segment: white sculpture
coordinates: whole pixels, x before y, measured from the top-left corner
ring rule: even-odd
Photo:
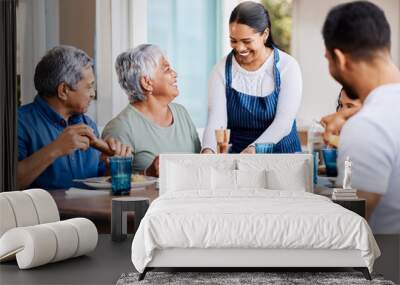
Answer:
[[[351,161],[349,156],[347,156],[345,162],[344,176],[343,183],[343,189],[352,189],[351,183],[352,169],[352,161]]]
[[[56,203],[52,197],[47,191],[40,189],[29,189],[31,190],[4,192],[0,193],[0,262],[10,260],[16,259],[20,269],[27,269],[54,262],[82,255],[94,250],[97,244],[98,238],[98,233],[95,225],[90,220],[83,218],[75,218],[61,221]]]

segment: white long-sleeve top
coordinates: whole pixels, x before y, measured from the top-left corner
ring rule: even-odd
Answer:
[[[276,114],[272,123],[262,134],[254,143],[270,142],[277,143],[284,137],[289,134],[301,103],[302,89],[302,80],[300,67],[296,60],[288,54],[278,49],[280,59],[277,65],[279,72],[280,70],[281,86],[280,93],[278,99]],[[226,84],[225,72],[226,56],[218,63],[214,67],[209,77],[208,90],[208,118],[203,137],[203,148],[209,148],[216,152],[216,148],[215,129],[227,127],[227,111],[225,82]],[[232,59],[232,82],[231,87],[240,92],[253,96],[264,97],[270,95],[273,91],[275,86],[273,73],[274,53],[271,54],[257,71],[248,71],[241,67],[234,57]]]

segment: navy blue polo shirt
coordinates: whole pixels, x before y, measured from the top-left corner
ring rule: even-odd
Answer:
[[[71,116],[67,122],[55,111],[50,106],[41,96],[37,95],[32,103],[23,106],[18,109],[18,160],[21,161],[52,142],[63,132],[66,127],[77,124],[85,124],[89,126],[93,129],[96,136],[99,137],[97,126],[89,117],[82,114]],[[91,147],[85,151],[77,150],[68,155],[59,157],[34,181],[30,187],[36,187],[49,190],[56,189],[65,189],[73,186],[72,179],[79,179],[104,175],[105,169],[105,164],[100,159],[101,152]]]

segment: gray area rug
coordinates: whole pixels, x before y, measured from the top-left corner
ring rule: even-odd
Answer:
[[[116,285],[129,285],[138,284],[142,285],[149,284],[155,284],[159,285],[168,284],[176,285],[193,284],[216,284],[228,285],[235,284],[239,285],[246,284],[283,284],[287,285],[298,284],[326,284],[331,285],[360,284],[395,285],[395,283],[383,279],[383,277],[378,275],[372,275],[373,281],[366,280],[360,272],[320,272],[316,273],[312,272],[148,272],[144,280],[138,281],[139,273],[134,273],[122,274]]]

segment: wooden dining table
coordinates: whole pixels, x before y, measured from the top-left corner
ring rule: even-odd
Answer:
[[[75,189],[71,189],[67,190],[63,189],[64,190],[55,190],[49,192],[54,199],[59,210],[61,219],[66,219],[78,217],[82,217],[90,219],[96,226],[100,234],[101,233],[111,233],[111,220],[112,198],[121,197],[121,195],[117,196],[112,195],[110,190],[97,190]],[[139,197],[145,197],[150,199],[150,203],[159,196],[159,192],[154,185],[143,187],[143,188],[132,189],[129,194],[124,196]],[[128,218],[128,232],[134,230],[134,216],[130,215]]]

